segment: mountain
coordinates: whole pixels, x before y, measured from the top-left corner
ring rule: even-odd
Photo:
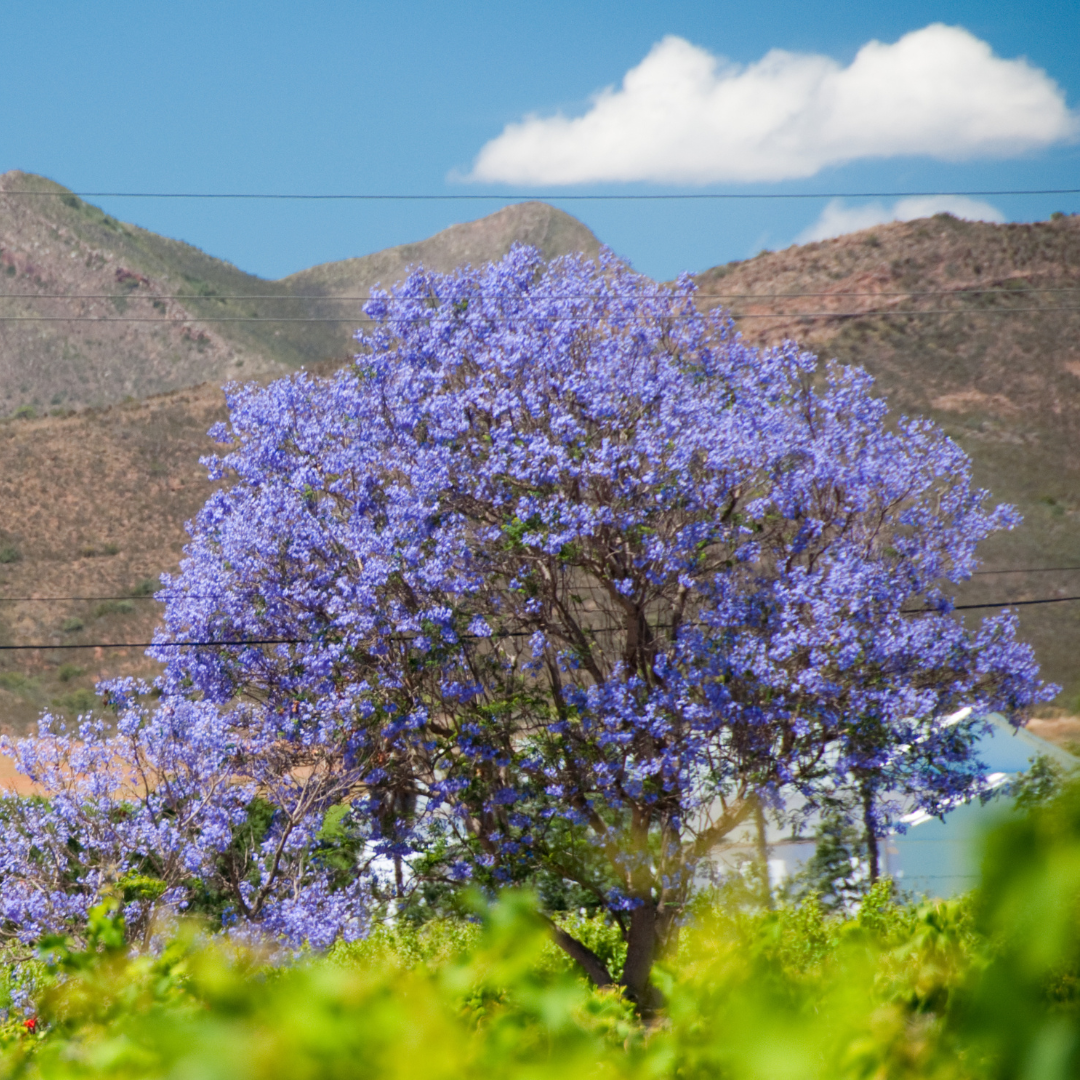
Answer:
[[[959,591],[962,604],[1080,596],[1080,570],[1045,572],[1045,568],[1080,567],[1080,216],[1057,216],[1046,223],[998,225],[964,222],[943,213],[930,219],[891,224],[714,268],[696,276],[702,307],[722,304],[742,316],[735,320],[739,331],[754,344],[773,344],[792,337],[817,354],[866,367],[896,413],[930,416],[972,456],[975,480],[998,500],[1014,504],[1024,516],[1023,525],[982,545],[986,571]],[[1080,603],[1062,602],[1018,608],[1023,636],[1034,645],[1045,674],[1063,687],[1061,710],[1080,713]]]
[[[517,241],[538,246],[547,258],[579,250],[595,257],[600,244],[584,225],[552,207],[534,202],[508,207],[477,221],[455,225],[424,241],[303,271],[279,282],[268,282],[182,243],[115,220],[51,181],[17,172],[0,176],[0,316],[42,315],[116,319],[145,315],[174,323],[0,321],[0,417],[0,562],[0,646],[45,643],[44,650],[0,651],[0,727],[22,732],[48,707],[70,716],[93,705],[92,685],[101,678],[125,674],[152,675],[156,669],[138,648],[72,649],[74,645],[148,641],[161,610],[148,596],[162,570],[175,570],[185,538],[184,526],[213,490],[198,459],[216,449],[205,432],[225,415],[221,384],[228,380],[273,377],[304,365],[327,371],[351,352],[351,333],[361,320],[359,301],[344,304],[334,298],[366,295],[375,284],[392,285],[417,262],[442,272],[499,258]],[[340,323],[219,323],[207,316],[283,315],[346,318]],[[257,298],[287,296],[287,306]]]
[[[0,415],[104,405],[210,381],[223,382],[256,374],[276,374],[350,353],[352,332],[361,321],[362,300],[343,302],[338,298],[364,296],[375,284],[393,285],[411,264],[420,263],[442,271],[499,258],[517,241],[537,245],[548,259],[574,250],[596,255],[600,244],[584,225],[555,208],[535,202],[511,206],[475,222],[453,226],[424,241],[313,268],[275,282],[259,278],[184,243],[114,219],[54,182],[19,171],[0,175]],[[277,322],[273,319],[342,319],[338,322]]]
[[[119,299],[83,299],[81,310],[98,314],[140,311],[159,302],[179,323],[0,324],[0,452],[0,645],[45,643],[41,651],[0,652],[0,725],[22,731],[50,704],[68,716],[92,702],[91,685],[102,677],[155,671],[138,648],[67,650],[69,644],[147,641],[160,612],[155,601],[131,599],[163,570],[175,569],[185,538],[184,527],[212,489],[197,459],[215,450],[205,431],[224,414],[220,382],[259,373],[264,379],[304,364],[326,371],[347,355],[359,301],[346,324],[209,323],[205,312],[281,314],[280,302],[260,308],[255,295],[287,296],[303,315],[339,313],[342,296],[363,296],[377,281],[389,286],[416,261],[440,270],[500,257],[516,239],[539,244],[547,255],[598,250],[596,237],[572,217],[537,203],[511,207],[415,244],[306,270],[271,284],[188,246],[115,221],[46,180],[9,173],[0,180],[0,292],[102,293]],[[730,306],[741,334],[764,345],[794,337],[819,354],[870,369],[894,413],[930,415],[972,455],[977,482],[1022,511],[1024,524],[984,545],[986,570],[1005,572],[977,578],[961,590],[962,603],[1080,596],[1080,571],[1041,572],[1041,568],[1080,567],[1080,217],[1027,225],[977,225],[944,216],[887,226],[713,268],[698,275],[699,304]],[[1063,718],[1080,711],[1080,602],[1019,607],[1023,636],[1034,644],[1045,674],[1064,687],[1044,731],[1061,742],[1080,738],[1080,723]],[[3,313],[46,309],[68,315],[59,301],[0,298]],[[58,416],[11,418],[19,403],[48,408],[59,394]],[[2,189],[35,189],[54,193],[44,198],[3,197]],[[96,401],[103,404],[71,413],[67,406]]]
[[[0,651],[0,728],[25,731],[45,707],[70,716],[93,707],[92,686],[101,678],[127,674],[154,675],[156,668],[139,649],[70,648],[78,644],[148,642],[162,610],[147,594],[156,590],[160,572],[176,568],[185,538],[184,523],[193,517],[213,489],[198,459],[216,448],[205,432],[226,414],[220,386],[210,382],[196,388],[63,416],[0,421],[0,613],[0,646],[45,644],[45,650]]]

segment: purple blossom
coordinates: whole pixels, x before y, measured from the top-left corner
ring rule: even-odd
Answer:
[[[977,566],[976,544],[1018,519],[972,486],[966,455],[928,421],[888,418],[864,371],[819,362],[792,343],[763,351],[746,346],[722,313],[697,311],[689,279],[662,289],[605,253],[598,264],[572,257],[544,266],[537,251],[518,247],[496,265],[444,275],[419,270],[366,307],[377,328],[359,336],[356,364],[326,379],[303,373],[265,386],[229,387],[229,452],[208,467],[227,481],[196,517],[179,576],[165,579],[166,613],[155,656],[167,665],[153,706],[116,691],[121,727],[64,743],[48,732],[19,748],[24,770],[55,794],[5,830],[0,898],[8,925],[22,936],[77,923],[116,865],[125,874],[150,856],[171,868],[169,901],[182,906],[233,847],[257,799],[273,812],[233,893],[241,925],[317,946],[364,925],[365,905],[429,878],[494,886],[547,873],[577,881],[623,925],[634,956],[653,957],[672,937],[700,861],[762,804],[863,797],[869,777],[875,828],[894,812],[884,794],[897,791],[930,808],[978,789],[984,772],[971,751],[982,713],[998,708],[1019,724],[1027,707],[1049,695],[1009,615],[969,629],[951,614],[950,589]],[[74,836],[93,857],[77,857],[80,886],[71,893],[30,867],[32,838],[50,836],[57,867],[71,863],[62,846]],[[318,858],[344,807],[356,860],[344,877]],[[116,771],[136,762],[154,779],[114,823]],[[639,1001],[647,988],[648,962],[622,975]],[[86,757],[76,783],[62,762],[76,752]],[[249,639],[282,641],[277,646],[202,645]],[[973,712],[948,728],[939,721],[964,706]]]

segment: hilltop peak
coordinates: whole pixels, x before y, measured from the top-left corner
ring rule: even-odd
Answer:
[[[502,257],[516,241],[537,246],[547,259],[578,250],[595,257],[600,247],[596,238],[581,222],[553,207],[537,202],[508,206],[479,220],[453,225],[429,239],[312,268],[271,283],[189,245],[120,221],[48,178],[14,170],[0,176],[0,316],[0,415],[107,404],[199,384],[280,372],[349,355],[362,305],[335,300],[340,296],[364,295],[376,284],[391,286],[415,263],[445,272],[465,264],[480,265]],[[14,195],[15,191],[54,196]]]
[[[284,278],[281,283],[298,292],[314,292],[328,296],[364,292],[377,285],[389,287],[402,277],[408,267],[421,264],[430,270],[445,273],[464,265],[482,265],[503,257],[516,242],[536,246],[547,260],[579,251],[594,259],[599,253],[600,243],[591,231],[574,217],[545,203],[532,201],[506,206],[478,220],[452,225],[424,241],[392,247],[371,255],[319,265]]]

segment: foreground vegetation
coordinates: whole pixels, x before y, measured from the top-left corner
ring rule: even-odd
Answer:
[[[1080,1065],[1080,788],[1073,788],[1038,806],[1010,814],[989,839],[983,885],[970,897],[918,905],[895,904],[885,881],[872,888],[853,917],[829,916],[814,899],[770,911],[748,909],[719,894],[702,906],[674,952],[654,972],[666,1003],[656,1018],[643,1023],[619,991],[593,989],[554,944],[527,894],[508,893],[470,917],[387,923],[362,940],[286,964],[182,926],[151,955],[133,955],[114,901],[95,909],[85,950],[56,937],[41,942],[37,958],[9,965],[4,982],[10,1016],[3,1028],[0,1076],[319,1078],[365,1076],[416,1078],[518,1077],[751,1078],[901,1078],[973,1080],[1075,1077]],[[600,918],[567,915],[568,928],[611,964],[619,964],[620,935]]]

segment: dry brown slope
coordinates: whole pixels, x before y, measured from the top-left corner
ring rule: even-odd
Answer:
[[[431,270],[447,273],[462,265],[481,266],[504,256],[516,242],[537,247],[545,259],[581,252],[593,259],[599,254],[600,243],[589,229],[576,219],[562,211],[541,202],[527,202],[503,208],[479,220],[454,225],[422,242],[403,245],[362,257],[323,264],[282,279],[281,284],[289,286],[299,293],[316,293],[329,296],[364,293],[377,284],[388,287],[398,281],[409,266],[421,264]]]
[[[1021,510],[1024,525],[985,544],[986,569],[1080,567],[1080,216],[1033,224],[997,225],[963,222],[942,214],[932,219],[889,225],[716,268],[697,276],[705,304],[725,303],[735,311],[764,317],[738,319],[739,330],[752,342],[767,344],[794,337],[815,352],[868,368],[896,412],[927,415],[938,421],[972,456],[976,481]],[[1045,675],[1065,687],[1058,704],[1068,712],[1080,707],[1080,602],[1019,608],[1024,636],[1035,645]],[[974,579],[960,594],[967,603],[1080,595],[1080,572],[997,574]],[[842,317],[840,312],[911,312],[855,318]],[[798,312],[830,312],[825,317],[799,318]]]
[[[944,218],[887,227],[719,268],[700,276],[703,293],[818,292],[812,310],[848,311],[917,304],[949,308],[947,316],[799,319],[790,313],[810,310],[809,297],[755,301],[761,313],[786,304],[783,319],[743,320],[740,328],[756,341],[796,336],[822,353],[867,365],[897,410],[934,414],[974,456],[977,477],[999,497],[1018,503],[1027,516],[1024,527],[990,544],[986,552],[991,568],[1080,565],[1080,451],[1077,428],[1080,325],[1068,293],[961,297],[959,288],[1075,288],[1080,286],[1080,220],[1033,226],[974,226]],[[0,485],[5,513],[0,541],[0,596],[125,596],[144,579],[175,566],[185,539],[183,527],[211,491],[197,458],[213,448],[204,432],[224,412],[221,392],[213,384],[65,418],[0,422]],[[156,604],[135,600],[130,611],[104,610],[93,601],[41,602],[0,603],[0,643],[44,642],[49,648],[36,653],[0,653],[0,724],[22,729],[54,698],[70,713],[99,676],[153,668],[136,651],[66,652],[55,647],[63,643],[145,640],[156,619]],[[1047,674],[1067,685],[1062,705],[1071,707],[1079,690],[1075,647],[1080,640],[1080,605],[1021,608],[1025,634],[1035,643]],[[1080,576],[1030,574],[985,578],[967,588],[970,601],[1080,593]],[[889,298],[885,293],[910,290],[951,291],[949,298]],[[1037,306],[1037,312],[982,316],[983,307]],[[80,620],[83,628],[64,631],[66,620]],[[355,278],[334,287],[356,288]]]
[[[251,341],[229,340],[216,325],[200,323],[196,306],[208,301],[170,299],[170,295],[211,290],[204,277],[213,275],[217,292],[252,292],[263,286],[259,280],[190,247],[120,222],[66,193],[66,189],[41,178],[12,171],[0,177],[0,378],[0,414],[31,406],[38,410],[106,404],[128,396],[139,397],[211,379],[221,381],[245,372],[284,368],[282,359],[253,348]],[[172,321],[132,322],[133,317]],[[34,196],[7,194],[30,191]]]
[[[115,643],[148,641],[161,612],[155,601],[55,600],[59,597],[128,597],[150,587],[163,570],[176,568],[185,539],[184,522],[192,518],[212,489],[199,458],[215,449],[205,432],[225,414],[221,390],[211,383],[194,389],[61,418],[0,421],[0,503],[4,508],[0,542],[0,613],[0,645],[41,643],[48,647],[30,652],[0,652],[0,727],[23,731],[45,706],[72,715],[87,704],[93,684],[101,677],[156,671],[138,649],[70,649],[61,647],[97,642]]]

